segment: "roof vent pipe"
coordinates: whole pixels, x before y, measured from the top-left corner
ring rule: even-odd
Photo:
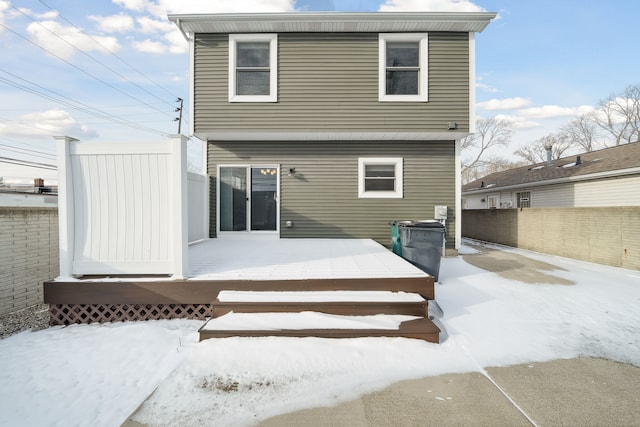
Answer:
[[[582,162],[581,157],[579,154],[576,158],[575,166],[576,165],[580,165]]]
[[[547,156],[547,160],[546,162],[547,166],[550,166],[552,163],[552,145],[545,145],[546,152]]]

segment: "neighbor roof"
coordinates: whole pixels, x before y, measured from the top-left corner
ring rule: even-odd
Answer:
[[[577,180],[582,180],[615,175],[640,174],[640,142],[631,143],[563,158],[554,161],[549,165],[545,162],[538,163],[491,174],[467,184],[462,187],[462,193],[478,193],[491,192],[495,190],[534,184],[539,185],[546,185]],[[579,155],[581,162],[576,162]]]
[[[472,12],[466,13],[444,12],[381,12],[359,13],[335,12],[294,12],[290,13],[230,14],[172,14],[167,17],[177,25],[183,33],[260,33],[273,32],[277,33],[290,32],[424,32],[433,31],[466,32],[481,32],[497,14],[492,12]]]

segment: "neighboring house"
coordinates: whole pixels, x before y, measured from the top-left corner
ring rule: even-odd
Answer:
[[[488,209],[519,208],[640,206],[640,143],[637,142],[585,153],[547,162],[512,169],[492,174],[467,184],[462,187],[462,199],[463,209]]]
[[[56,207],[57,203],[57,186],[45,186],[43,179],[34,179],[34,186],[21,184],[4,184],[0,178],[0,206],[11,207]]]
[[[447,205],[448,249],[460,246],[459,140],[474,131],[475,77],[475,33],[482,31],[496,14],[492,13],[287,13],[277,14],[170,15],[190,44],[191,133],[207,143],[208,173],[212,180],[210,203],[210,237],[241,235],[266,235],[293,238],[372,238],[389,246],[389,221],[399,219],[431,219],[437,205]]]

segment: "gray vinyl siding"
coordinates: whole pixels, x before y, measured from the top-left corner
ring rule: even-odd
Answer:
[[[640,194],[638,190],[640,186],[640,175],[633,176],[622,176],[548,186],[541,186],[532,188],[532,207],[595,207],[618,206],[640,206]]]
[[[468,33],[429,32],[428,84],[429,102],[378,102],[378,33],[282,33],[278,35],[278,103],[228,103],[228,34],[197,34],[195,39],[194,98],[195,134],[213,131],[294,131],[299,132],[330,131],[410,131],[441,132],[446,131],[447,122],[457,121],[459,131],[469,131],[469,48]]]
[[[385,245],[390,245],[390,234],[389,221],[396,219],[432,219],[435,205],[449,205],[448,232],[448,247],[453,247],[455,224],[455,192],[454,145],[452,141],[432,142],[393,142],[315,142],[311,145],[303,145],[293,142],[241,142],[209,143],[208,171],[215,183],[217,166],[228,164],[244,165],[259,164],[281,164],[280,223],[281,238],[372,238]],[[358,157],[402,157],[404,162],[404,197],[400,199],[358,199]],[[211,185],[210,234],[214,238],[216,227],[216,205],[215,185]],[[290,166],[297,170],[294,176],[286,176]],[[293,228],[285,228],[286,220],[293,221]]]

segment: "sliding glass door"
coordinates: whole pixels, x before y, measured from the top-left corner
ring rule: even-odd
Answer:
[[[279,168],[275,166],[260,167],[244,166],[220,166],[219,173],[218,204],[219,208],[219,232],[251,232],[255,231],[266,232],[276,232],[278,228],[278,174]]]

